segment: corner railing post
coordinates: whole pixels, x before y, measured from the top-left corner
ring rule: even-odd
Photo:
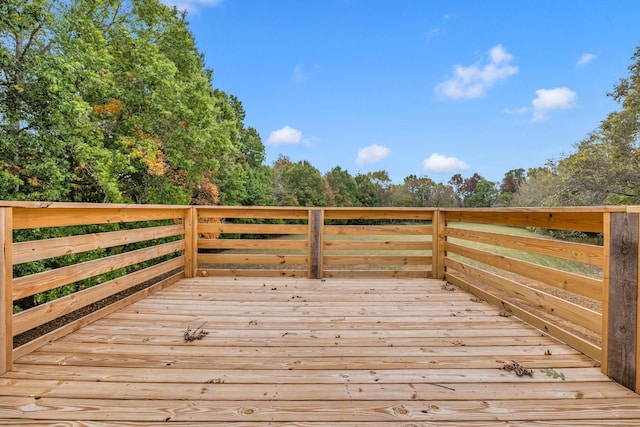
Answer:
[[[13,366],[13,330],[12,326],[13,312],[13,302],[12,279],[13,274],[12,255],[12,243],[13,239],[12,232],[12,208],[0,208],[0,299],[0,345],[2,345],[2,350],[0,354],[0,374],[3,374],[11,370]]]
[[[638,337],[638,257],[639,231],[639,213],[613,212],[610,217],[610,225],[608,291],[604,298],[607,308],[603,312],[603,323],[607,326],[606,340],[603,344],[603,358],[605,358],[606,374],[617,382],[634,391],[638,391],[637,385],[638,351],[637,345]]]
[[[185,264],[184,269],[185,277],[190,278],[196,276],[198,247],[197,246],[197,238],[198,212],[196,206],[192,206],[186,210],[184,215],[185,241]]]
[[[602,269],[602,282],[603,288],[602,292],[601,343],[601,354],[600,358],[601,366],[601,373],[608,374],[608,342],[609,300],[610,263],[611,249],[611,212],[603,212],[603,251],[604,257]]]
[[[321,279],[323,276],[323,245],[324,223],[324,210],[320,209],[310,209],[309,212],[308,223],[309,233],[308,240],[309,244],[308,259],[308,278],[313,279]]]

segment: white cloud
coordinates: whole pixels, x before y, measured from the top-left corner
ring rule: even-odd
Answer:
[[[454,66],[454,76],[448,80],[442,82],[436,86],[435,90],[440,96],[451,98],[455,100],[462,99],[471,99],[483,96],[489,88],[498,83],[519,72],[519,68],[510,64],[514,56],[506,51],[502,45],[497,45],[489,50],[489,59],[488,63],[482,64],[481,62],[466,67],[459,65]]]
[[[272,132],[267,140],[267,144],[276,146],[278,145],[297,144],[302,141],[302,132],[287,125]]]
[[[221,4],[223,0],[159,0],[164,4],[168,6],[175,6],[178,10],[190,12],[197,12],[200,7],[215,6]]]
[[[514,57],[506,51],[502,45],[495,45],[490,51],[491,62],[497,65],[510,62]]]
[[[305,66],[302,64],[297,64],[293,71],[293,80],[298,82],[302,82],[308,80],[317,74],[320,68],[320,66],[316,64],[310,69],[305,69]]]
[[[576,64],[578,66],[582,66],[587,64],[597,59],[597,55],[590,53],[583,53],[580,58]]]
[[[523,107],[521,108],[516,109],[504,108],[503,111],[504,113],[514,115],[522,115],[526,114],[530,111],[529,108],[525,107]]]
[[[388,148],[374,144],[370,146],[360,149],[356,160],[356,164],[361,167],[366,164],[378,162],[388,156],[392,152]]]
[[[437,173],[447,173],[452,172],[458,170],[465,170],[469,168],[469,165],[463,161],[454,157],[448,157],[444,155],[437,153],[432,153],[431,156],[423,161],[423,166],[425,170],[430,172]]]
[[[543,121],[546,120],[548,111],[563,109],[569,109],[575,106],[577,96],[575,92],[566,87],[558,87],[560,88],[548,89],[540,89],[536,91],[536,98],[532,101],[533,109],[533,122]]]

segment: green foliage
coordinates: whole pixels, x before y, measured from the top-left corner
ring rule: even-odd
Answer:
[[[268,201],[266,186],[251,182],[249,194],[246,184],[250,178],[262,179],[267,173],[249,174],[248,169],[263,167],[264,149],[257,131],[243,126],[244,112],[238,99],[212,88],[211,71],[205,68],[203,56],[198,51],[183,14],[154,0],[73,0],[62,2],[39,0],[9,0],[0,4],[0,199],[98,202],[189,203],[204,179],[212,176],[223,166],[219,186],[228,189],[223,194],[225,202],[240,203],[252,200]]]
[[[366,174],[359,174],[354,177],[356,184],[356,197],[358,206],[371,207],[376,207],[381,206],[380,202],[378,189],[376,185],[372,180],[370,175]]]
[[[523,206],[565,206],[621,204],[640,204],[640,153],[638,145],[640,139],[640,46],[632,57],[633,63],[629,68],[630,76],[622,79],[609,95],[617,102],[621,104],[621,110],[610,113],[595,131],[576,145],[576,151],[565,158],[548,162],[547,166],[529,173],[527,179],[512,200],[512,204]]]
[[[456,195],[459,203],[464,207],[490,207],[498,200],[499,193],[496,187],[496,183],[487,180],[475,172],[471,177],[463,178],[460,173],[453,175],[449,183]]]
[[[325,179],[330,189],[335,206],[344,207],[357,206],[361,205],[358,199],[358,185],[356,180],[347,170],[343,170],[341,167],[337,166],[325,174]]]
[[[274,163],[272,169],[272,178],[274,186],[274,195],[276,203],[281,206],[327,206],[329,198],[327,194],[327,187],[325,187],[325,182],[320,172],[307,161],[301,161],[294,163],[287,157],[281,155]]]
[[[498,191],[494,183],[485,179],[480,179],[477,183],[473,191],[465,200],[465,205],[471,207],[491,207],[497,199],[498,195]]]
[[[540,370],[540,371],[544,373],[548,376],[555,379],[560,379],[564,381],[566,379],[564,374],[555,370],[551,368],[547,368]]]
[[[522,185],[526,180],[527,175],[525,170],[521,168],[508,171],[504,176],[499,188],[499,195],[497,201],[496,201],[499,206],[509,206],[514,196],[520,189]]]

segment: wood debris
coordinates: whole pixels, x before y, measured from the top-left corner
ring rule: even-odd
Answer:
[[[206,322],[194,330],[191,330],[189,326],[188,326],[186,331],[184,333],[184,340],[185,342],[189,342],[197,340],[200,340],[210,333],[209,332],[202,329],[206,323]]]
[[[441,289],[443,290],[452,292],[455,291],[455,288],[451,285],[449,283],[445,283],[441,285]]]
[[[517,362],[513,361],[507,363],[505,363],[502,368],[503,370],[507,370],[508,371],[513,372],[518,376],[527,376],[532,377],[533,375],[533,370],[524,368],[524,367]]]

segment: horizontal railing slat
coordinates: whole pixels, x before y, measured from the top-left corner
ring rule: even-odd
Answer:
[[[51,321],[84,307],[161,275],[183,267],[184,261],[183,257],[178,257],[152,266],[78,292],[46,303],[16,314],[13,321],[13,336],[14,336]]]
[[[270,239],[198,239],[198,247],[204,249],[232,249],[239,250],[243,249],[258,250],[264,249],[267,250],[276,250],[280,249],[287,250],[305,250],[308,248],[308,244],[307,240],[292,240]]]
[[[582,296],[596,300],[601,300],[602,296],[602,282],[598,280],[527,262],[508,257],[487,252],[451,243],[446,241],[444,250],[485,264],[548,284],[560,289],[564,289]]]
[[[173,242],[102,258],[73,265],[13,279],[13,299],[15,300],[46,291],[68,284],[109,272],[135,264],[183,250],[185,245],[184,240]]]
[[[107,248],[144,241],[179,235],[184,235],[184,227],[179,225],[161,226],[91,234],[14,243],[14,264],[18,264],[99,249]]]
[[[134,207],[128,208],[108,209],[97,207],[92,208],[48,208],[36,209],[14,208],[14,229],[43,228],[52,227],[86,225],[99,224],[133,222],[173,219],[177,220],[183,218],[186,209],[174,208],[161,209],[155,208]]]
[[[563,210],[554,212],[542,210],[516,210],[510,209],[476,210],[472,209],[451,211],[443,209],[447,221],[454,221],[487,224],[496,224],[513,226],[568,230],[599,233],[603,232],[602,212],[597,210],[579,211]]]
[[[419,265],[427,267],[431,264],[431,256],[409,256],[399,255],[395,256],[391,255],[384,256],[376,255],[369,256],[355,255],[348,255],[332,256],[328,255],[324,257],[325,265],[363,265],[410,265],[414,266]]]
[[[200,275],[204,277],[227,277],[231,276],[236,277],[279,277],[302,278],[307,278],[307,270],[279,269],[254,269],[250,268],[232,269],[212,269],[206,268],[198,270]]]
[[[220,224],[210,223],[198,223],[198,233],[210,233],[223,234],[227,233],[242,234],[275,234],[282,235],[307,234],[307,225],[287,224],[242,224],[224,223]]]
[[[198,254],[198,264],[247,264],[252,265],[256,264],[275,265],[287,265],[291,264],[298,265],[307,263],[307,255],[282,255],[260,254]]]
[[[255,207],[238,207],[234,208],[224,207],[210,207],[198,206],[199,218],[230,218],[253,219],[308,219],[308,208],[291,208]]]
[[[604,260],[604,251],[602,246],[560,241],[558,240],[528,237],[517,236],[448,227],[445,233],[446,236],[505,248],[509,248],[583,263],[602,267]]]
[[[368,209],[362,208],[344,208],[338,209],[324,208],[324,216],[325,220],[340,219],[359,219],[364,220],[368,219],[373,220],[379,219],[396,220],[431,220],[434,214],[434,210],[429,208],[413,209],[409,208],[405,209],[391,208]]]
[[[328,225],[324,227],[326,236],[335,235],[412,235],[421,235],[430,236],[432,232],[432,225]]]
[[[349,251],[356,250],[360,251],[375,250],[388,250],[392,251],[413,250],[430,250],[432,247],[432,243],[428,241],[367,241],[359,240],[355,241],[337,240],[325,240],[324,246],[325,250],[336,250]]]
[[[378,279],[381,278],[405,278],[409,279],[426,278],[431,278],[431,272],[426,270],[381,270],[377,269],[365,270],[350,270],[324,269],[325,277],[330,278],[339,278],[343,279],[350,278],[360,278],[365,279],[374,277]]]

